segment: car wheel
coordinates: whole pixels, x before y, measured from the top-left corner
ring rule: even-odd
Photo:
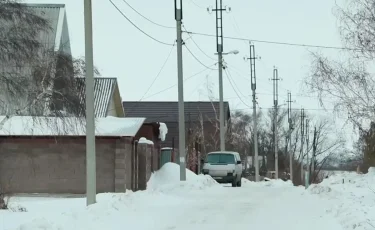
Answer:
[[[232,182],[232,187],[236,187],[237,186],[237,182],[235,177]]]
[[[237,183],[237,187],[241,187],[242,185],[242,183],[241,178]]]

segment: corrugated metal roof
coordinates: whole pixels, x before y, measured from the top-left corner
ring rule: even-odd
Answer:
[[[84,121],[80,121],[79,118],[67,117],[62,119],[57,117],[40,117],[20,116],[16,116],[6,120],[0,132],[0,136],[82,136],[86,135]],[[95,136],[112,137],[135,137],[145,120],[145,118],[128,118],[107,117],[103,118],[96,118]],[[0,120],[4,120],[5,116],[0,116]]]
[[[48,49],[55,48],[55,50],[63,50],[71,55],[70,49],[70,45],[68,28],[67,24],[65,8],[65,4],[23,4],[31,8],[35,13],[35,14],[48,20],[51,28],[51,30],[41,32],[39,36],[39,41],[44,44],[44,48],[48,50]]]
[[[138,116],[146,117],[147,122],[178,122],[178,102],[148,101],[124,101],[123,104],[125,115],[127,117],[140,117]],[[185,102],[185,121],[192,120],[199,120],[200,115],[202,115],[203,119],[206,120],[214,119],[219,117],[219,102],[203,101],[196,102]],[[224,107],[227,121],[230,117],[230,110],[228,102],[224,102]]]
[[[108,78],[96,77],[98,78],[94,78],[94,96],[95,112],[95,116],[98,117],[106,117],[113,94],[114,90],[117,85],[117,79],[115,78]],[[81,102],[84,104],[85,102],[85,78],[77,78],[77,86],[80,93]]]

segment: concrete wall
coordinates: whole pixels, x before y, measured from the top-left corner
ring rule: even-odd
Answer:
[[[132,158],[134,162],[133,171],[133,181],[132,190],[136,191],[137,190],[145,190],[147,187],[147,182],[150,178],[153,171],[153,166],[156,159],[153,155],[154,149],[154,144],[138,143],[136,147],[136,151],[133,151],[134,155]]]
[[[41,138],[37,137],[29,138],[10,138],[0,137],[0,183],[8,193],[65,193],[84,194],[86,191],[86,155],[85,138],[80,137],[74,138]],[[97,192],[124,192],[131,184],[131,162],[127,159],[130,159],[132,152],[131,138],[96,138],[96,145],[97,169]]]

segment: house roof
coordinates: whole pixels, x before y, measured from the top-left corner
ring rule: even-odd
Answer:
[[[167,122],[178,122],[178,102],[154,101],[124,101],[123,104],[125,115],[127,117],[146,117],[146,122],[156,122],[160,121]],[[204,120],[207,120],[219,117],[219,102],[203,101],[199,101],[197,102],[185,102],[185,119],[188,123],[189,120],[199,120],[200,115],[201,113]],[[224,102],[224,108],[226,116],[226,120],[230,118],[230,110],[228,102]]]
[[[111,100],[113,96],[114,91],[117,86],[117,78],[107,78],[97,77],[95,78],[94,79],[94,94],[95,116],[98,117],[106,117],[109,109]],[[82,103],[85,103],[85,78],[76,78],[77,80],[77,85]]]
[[[53,117],[41,117],[19,116],[14,116],[5,122],[3,127],[0,130],[0,136],[86,136],[85,127],[85,121],[81,118],[67,117],[63,118]],[[96,130],[96,136],[109,137],[134,137],[137,133],[144,122],[146,118],[128,118],[106,117],[104,118],[97,118],[95,126]],[[0,121],[4,120],[6,116],[0,116]]]
[[[45,44],[46,48],[49,49],[54,48],[55,50],[64,51],[64,53],[71,54],[70,41],[65,6],[65,4],[22,4],[28,7],[32,8],[35,14],[40,16],[48,20],[51,28],[51,30],[45,31],[40,33],[39,41],[43,44]]]

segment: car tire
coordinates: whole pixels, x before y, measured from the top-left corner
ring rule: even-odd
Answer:
[[[241,187],[242,185],[241,177],[240,179],[237,183],[237,187]]]
[[[237,181],[235,177],[232,182],[232,187],[236,187],[237,185]]]

